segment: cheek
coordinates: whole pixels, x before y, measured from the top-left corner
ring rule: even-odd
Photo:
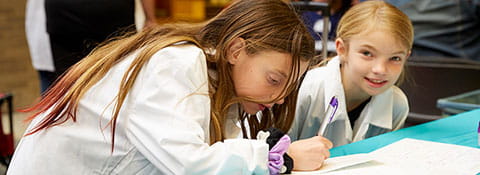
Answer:
[[[241,75],[236,78],[235,77],[234,84],[237,96],[242,97],[248,97],[258,99],[262,99],[269,90],[265,83],[263,79],[263,77],[258,74],[251,73],[247,72],[243,72],[245,73]]]
[[[403,69],[403,65],[400,66],[396,65],[396,66],[390,69],[392,74],[393,79],[394,77],[395,82],[396,82],[402,73]]]
[[[354,77],[362,76],[368,73],[369,71],[369,65],[366,64],[362,62],[349,61],[351,62],[346,63],[345,68],[346,72],[348,72],[349,76]]]

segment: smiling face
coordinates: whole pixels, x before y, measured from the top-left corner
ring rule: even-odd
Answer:
[[[242,100],[241,105],[244,111],[250,114],[254,114],[266,108],[270,108],[275,104],[281,104],[285,101],[283,99],[287,94],[283,92],[286,87],[292,85],[293,81],[289,82],[288,78],[291,72],[292,58],[290,54],[269,50],[260,52],[253,54],[248,54],[245,49],[243,39],[238,39],[233,42],[231,49],[232,51],[229,57],[229,62],[232,66],[232,78],[235,90],[237,96],[251,99],[252,101]],[[306,71],[309,62],[301,61],[300,66],[300,76]],[[263,103],[252,102],[257,101],[262,102]],[[298,83],[299,76],[296,80]]]
[[[350,38],[348,43],[344,43],[341,39],[336,40],[337,50],[342,60],[342,65],[341,69],[342,75],[342,80],[346,93],[354,95],[358,97],[367,97],[377,95],[385,91],[396,83],[403,70],[404,65],[409,55],[408,49],[395,39],[391,34],[381,30],[375,30],[370,32],[364,32],[361,34],[355,35]]]

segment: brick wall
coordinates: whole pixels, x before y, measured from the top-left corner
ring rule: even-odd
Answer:
[[[39,83],[37,74],[33,67],[32,67],[26,39],[24,27],[25,19],[25,0],[0,0],[0,92],[10,92],[14,94],[14,105],[16,108],[23,107],[32,103],[39,95]]]

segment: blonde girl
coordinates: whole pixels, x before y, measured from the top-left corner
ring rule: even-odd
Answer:
[[[269,174],[278,174],[282,168],[283,161],[282,156],[288,146],[289,140],[284,136],[276,143],[266,143],[267,133],[260,134],[258,140],[253,140],[259,131],[272,127],[286,133],[293,122],[299,79],[306,70],[314,54],[314,43],[307,30],[291,6],[281,0],[239,0],[232,3],[214,18],[202,24],[174,24],[152,27],[138,34],[114,40],[98,48],[69,70],[45,95],[39,103],[28,110],[36,112],[26,134],[19,143],[7,174]],[[260,111],[263,120],[249,126],[253,139],[235,139],[241,132],[238,121],[247,119],[249,114],[255,114]]]
[[[408,17],[392,5],[382,1],[366,1],[354,6],[346,12],[340,21],[337,31],[337,38],[335,43],[338,56],[327,61],[324,66],[317,68],[308,71],[299,91],[295,121],[289,134],[292,140],[299,140],[291,144],[288,153],[298,165],[306,165],[301,167],[294,166],[294,169],[315,169],[320,167],[322,163],[329,155],[328,149],[333,146],[324,140],[330,140],[334,147],[350,143],[391,131],[399,129],[403,126],[409,110],[407,99],[403,91],[394,85],[400,81],[406,61],[410,54],[413,38],[413,27]],[[338,98],[338,108],[332,121],[328,123],[324,135],[317,135],[326,115],[327,109],[332,98]],[[328,143],[321,149],[309,149],[322,143]],[[304,164],[300,162],[310,162]]]

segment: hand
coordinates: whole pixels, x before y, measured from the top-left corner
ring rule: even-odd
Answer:
[[[316,136],[311,138],[296,141],[291,144],[287,152],[287,153],[294,161],[294,165],[293,170],[302,170],[307,171],[316,170],[320,168],[325,160],[330,156],[329,149],[333,146],[332,142],[325,138],[321,136]]]

